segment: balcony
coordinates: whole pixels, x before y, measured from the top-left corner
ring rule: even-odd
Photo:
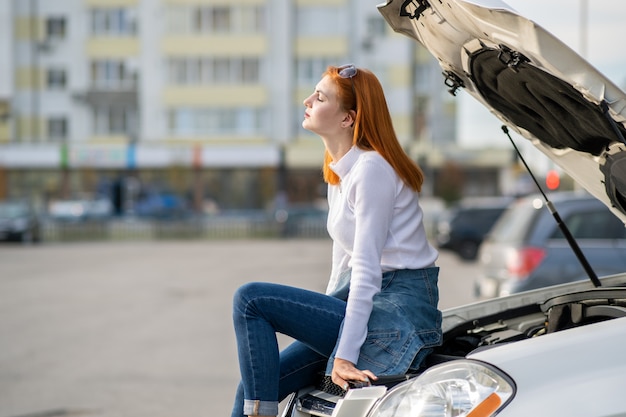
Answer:
[[[116,88],[117,89],[104,88],[96,86],[92,86],[86,91],[73,94],[74,98],[83,102],[92,107],[115,106],[132,107],[137,108],[139,99],[138,88],[134,86],[122,89]]]

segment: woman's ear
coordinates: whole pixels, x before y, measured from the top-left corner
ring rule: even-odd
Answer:
[[[349,110],[343,120],[342,124],[344,127],[353,126],[356,118],[356,112],[353,110]]]

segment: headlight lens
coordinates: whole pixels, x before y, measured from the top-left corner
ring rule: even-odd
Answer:
[[[397,386],[390,390],[372,410],[369,417],[485,417],[492,416],[505,405],[513,397],[515,389],[514,384],[510,378],[497,369],[480,362],[465,360],[458,360],[431,368],[418,377]]]

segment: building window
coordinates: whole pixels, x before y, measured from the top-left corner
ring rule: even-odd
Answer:
[[[137,34],[137,19],[135,10],[126,8],[95,8],[90,10],[91,24],[91,31],[94,36],[132,36]]]
[[[258,58],[244,58],[241,62],[241,72],[240,77],[241,82],[245,84],[250,83],[256,83],[260,82],[260,63]]]
[[[237,135],[256,135],[265,133],[266,113],[264,109],[246,107],[238,108],[188,108],[182,107],[171,109],[168,114],[168,127],[171,134],[177,136],[195,136],[220,134]]]
[[[65,39],[66,35],[66,21],[64,17],[49,17],[45,19],[46,40],[58,40]]]
[[[183,59],[177,59],[175,60],[170,60],[168,67],[168,78],[170,83],[176,85],[183,85],[196,83],[197,80],[192,80],[188,71],[188,61]]]
[[[99,106],[94,109],[94,130],[96,134],[105,135],[124,135],[131,136],[134,132],[136,113],[133,109],[123,106],[114,106]]]
[[[52,141],[58,141],[67,139],[68,133],[68,123],[67,118],[63,117],[55,117],[47,119],[47,127],[48,139]]]
[[[227,33],[231,31],[231,27],[233,26],[233,22],[231,20],[231,8],[227,6],[221,6],[212,8],[212,28],[214,32],[223,33]]]
[[[190,32],[189,28],[191,27],[190,16],[187,9],[182,7],[172,7],[174,6],[168,8],[166,16],[166,29],[168,33],[179,34],[189,33]]]
[[[320,57],[322,58],[298,59],[296,63],[296,82],[298,86],[303,87],[312,87],[320,80],[321,76],[328,66],[333,65],[341,65],[347,62],[347,58],[338,61],[338,57]]]
[[[375,37],[384,37],[387,29],[387,25],[383,17],[379,15],[374,16],[367,17],[367,35]]]
[[[49,90],[64,90],[67,84],[67,80],[66,71],[63,69],[51,68],[46,71],[46,85]]]
[[[133,61],[115,60],[97,60],[91,62],[91,83],[94,88],[103,89],[127,89],[134,88],[137,83],[137,71],[133,69],[135,66]]]
[[[167,65],[168,71],[168,80],[170,84],[175,85],[247,84],[258,84],[261,80],[261,66],[259,58],[224,58],[202,57],[192,57],[180,58],[170,58]]]
[[[167,13],[167,29],[169,33],[180,34],[231,34],[254,33],[266,33],[266,9],[263,5],[255,6],[248,5],[244,6],[235,5],[229,6],[169,6]]]
[[[212,70],[213,74],[213,79],[216,83],[220,84],[229,82],[231,78],[231,60],[227,58],[217,58],[213,60],[213,66]]]
[[[430,62],[426,62],[424,63],[417,63],[414,67],[414,71],[415,87],[417,92],[423,93],[427,93],[432,91],[432,80],[434,79],[433,75],[437,76],[441,75],[438,73],[434,75],[433,70],[438,70],[438,68],[434,68]]]
[[[330,6],[307,6],[298,7],[296,11],[296,23],[295,25],[298,35],[309,36],[342,36],[347,35],[350,26],[346,7]]]
[[[239,14],[237,15],[238,21],[236,26],[241,27],[241,31],[256,33],[262,33],[266,32],[266,22],[265,9],[262,7],[244,7],[239,9]]]

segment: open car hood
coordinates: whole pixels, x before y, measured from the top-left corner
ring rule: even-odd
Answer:
[[[427,48],[438,61],[443,70],[443,80],[453,94],[460,89],[465,90],[484,105],[505,124],[530,141],[588,191],[607,205],[622,221],[626,223],[626,108],[626,94],[569,47],[535,23],[521,16],[507,4],[498,0],[391,0],[377,7],[393,30],[417,41]]]

